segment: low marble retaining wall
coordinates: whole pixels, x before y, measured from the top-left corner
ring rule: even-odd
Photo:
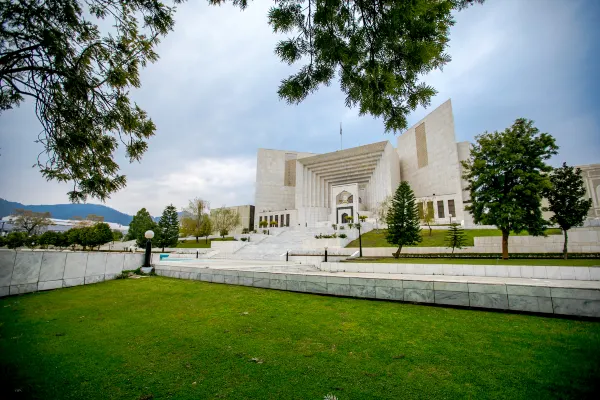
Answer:
[[[8,251],[0,251],[0,297],[11,295],[95,283],[113,279],[124,270],[132,270],[142,266],[144,254],[140,253],[72,252],[38,251]]]
[[[503,277],[549,279],[565,280],[600,281],[600,267],[568,267],[546,266],[511,266],[489,265],[443,264],[389,263],[367,263],[357,262],[349,263],[323,262],[319,265],[321,270],[331,272],[350,272],[373,273],[400,274],[435,275],[458,276]]]
[[[404,277],[400,279],[386,279],[370,277],[332,275],[313,273],[259,272],[245,270],[181,267],[158,265],[156,271],[158,275],[177,278],[298,292],[401,301],[481,308],[593,317],[600,317],[600,290],[597,286],[590,288],[573,287],[565,282],[564,286],[532,281],[529,283],[523,280],[513,284],[486,283],[481,281],[490,278],[476,278],[467,281],[464,277],[453,281],[447,278],[443,280]],[[580,282],[583,287],[591,286],[592,282]]]

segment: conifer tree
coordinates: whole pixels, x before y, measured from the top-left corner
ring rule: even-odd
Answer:
[[[177,210],[172,204],[165,208],[158,224],[158,239],[156,242],[158,247],[162,247],[163,252],[165,247],[176,247],[178,243],[179,233],[179,220]]]
[[[562,167],[554,169],[549,177],[551,185],[549,189],[546,190],[545,195],[549,202],[548,210],[555,214],[549,220],[560,226],[564,234],[564,238],[563,255],[564,259],[568,259],[568,230],[574,227],[582,225],[592,204],[592,199],[584,199],[586,191],[581,173],[581,169],[569,166],[564,162]]]
[[[387,221],[388,229],[386,238],[389,243],[398,246],[397,252],[393,253],[394,258],[398,258],[403,246],[415,244],[421,242],[420,228],[418,212],[414,194],[408,182],[404,181],[399,185],[391,202],[391,205],[387,215]]]
[[[146,245],[145,233],[148,229],[154,231],[155,235],[155,242],[159,239],[157,225],[152,218],[149,212],[144,208],[143,208],[137,212],[129,226],[129,228],[127,236],[127,240],[136,240],[136,245],[139,247],[144,248]]]
[[[448,229],[448,231],[446,235],[445,240],[447,247],[452,247],[452,254],[454,254],[454,250],[458,248],[459,249],[463,248],[466,240],[464,231],[459,223],[452,223]]]

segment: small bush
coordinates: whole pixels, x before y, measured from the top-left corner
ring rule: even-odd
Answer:
[[[341,233],[339,236],[339,238],[345,239],[346,237],[347,239],[347,235],[345,233]]]
[[[245,242],[249,239],[248,238],[244,237],[243,237],[239,239],[242,241]]]
[[[339,226],[340,231],[341,230],[344,230],[346,228],[343,226]]]

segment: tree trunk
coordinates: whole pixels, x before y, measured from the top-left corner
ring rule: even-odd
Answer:
[[[428,223],[429,232],[429,236],[432,236],[432,229],[430,225]]]
[[[205,239],[205,244],[209,243],[208,242],[208,236],[206,236]]]
[[[563,230],[564,234],[563,256],[566,261],[568,258],[568,249],[567,251],[568,245],[568,237],[567,230]]]
[[[200,242],[199,241],[198,239],[200,238],[197,236],[196,237],[196,243]]]
[[[505,229],[502,229],[502,259],[506,259],[505,260],[509,258],[508,250],[508,246],[509,230]]]
[[[402,245],[400,245],[398,249],[394,254],[393,252],[393,257],[396,259],[398,259],[402,248]]]
[[[165,252],[164,247],[163,245],[162,250],[163,254]]]

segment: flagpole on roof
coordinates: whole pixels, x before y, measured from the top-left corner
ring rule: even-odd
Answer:
[[[340,122],[340,150],[343,150],[342,135],[342,122]]]

